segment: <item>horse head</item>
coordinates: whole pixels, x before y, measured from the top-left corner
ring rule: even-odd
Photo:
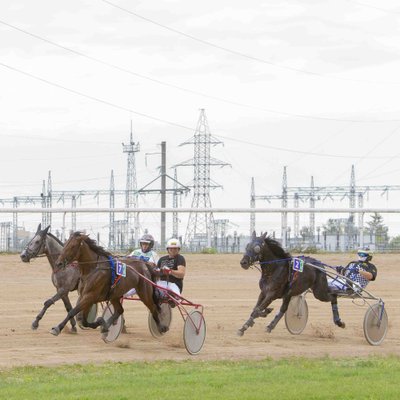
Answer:
[[[241,267],[246,270],[252,265],[256,262],[261,261],[262,251],[265,246],[265,239],[267,236],[267,231],[259,237],[256,236],[255,230],[252,235],[251,242],[247,244],[245,252],[240,262]]]
[[[59,256],[56,261],[56,267],[62,267],[67,265],[74,261],[79,259],[82,247],[84,244],[86,239],[88,239],[88,235],[84,234],[81,232],[73,232],[70,236],[63,248]]]
[[[33,238],[29,242],[26,246],[24,250],[21,252],[20,257],[23,262],[30,262],[31,258],[35,258],[42,254],[44,254],[46,250],[46,236],[49,230],[50,225],[43,230],[41,230],[41,224],[39,223],[37,230]]]

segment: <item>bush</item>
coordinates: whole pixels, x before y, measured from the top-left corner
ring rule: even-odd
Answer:
[[[204,254],[217,254],[217,252],[216,248],[210,247],[206,247],[202,249],[201,253]]]

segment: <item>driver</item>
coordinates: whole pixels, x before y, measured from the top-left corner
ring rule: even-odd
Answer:
[[[157,282],[157,285],[171,290],[178,295],[182,292],[183,286],[183,281],[186,271],[186,262],[184,257],[180,253],[181,244],[179,240],[175,238],[168,240],[166,247],[168,254],[162,257],[158,260],[157,267],[160,277]]]
[[[156,266],[159,258],[157,254],[153,249],[154,245],[154,237],[150,234],[144,234],[139,241],[140,248],[134,250],[129,256],[137,257],[146,262],[151,264],[152,266]]]
[[[343,266],[336,267],[338,273],[344,276],[357,283],[363,289],[367,286],[369,282],[375,280],[377,275],[377,269],[375,265],[370,262],[373,256],[373,253],[368,247],[357,250],[358,260],[350,262],[346,267],[341,267]],[[328,286],[333,289],[345,290],[350,287],[348,282],[342,278],[339,277],[335,278],[328,278]],[[354,288],[355,290],[358,288]]]
[[[159,258],[157,253],[153,250],[154,242],[154,237],[150,234],[144,234],[139,241],[140,248],[136,249],[129,254],[130,257],[136,257],[145,262],[149,264],[153,267],[155,267],[157,263]],[[123,296],[128,297],[132,296],[136,294],[136,289],[132,288]]]

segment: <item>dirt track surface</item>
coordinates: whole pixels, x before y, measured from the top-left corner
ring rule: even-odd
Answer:
[[[46,258],[35,259],[29,264],[22,263],[17,255],[0,255],[0,266],[2,285],[0,296],[0,368],[25,365],[51,365],[81,363],[100,363],[105,361],[162,360],[183,360],[187,359],[206,360],[230,360],[293,357],[299,356],[312,357],[338,357],[400,354],[399,288],[400,280],[400,255],[378,255],[373,258],[378,268],[378,278],[367,287],[370,292],[384,300],[389,319],[389,330],[385,340],[381,346],[370,346],[365,339],[363,332],[363,320],[367,307],[355,304],[349,299],[339,299],[340,316],[347,323],[344,330],[333,325],[330,304],[317,301],[311,294],[307,295],[309,317],[307,326],[301,335],[293,336],[287,331],[283,318],[270,335],[264,330],[271,317],[257,319],[256,324],[241,337],[236,336],[237,329],[247,320],[259,293],[258,286],[259,272],[255,270],[242,270],[239,265],[240,255],[186,255],[188,265],[183,296],[192,301],[203,304],[207,328],[206,342],[200,354],[192,356],[186,352],[183,341],[183,322],[177,310],[173,310],[173,318],[170,331],[159,340],[154,339],[149,332],[147,322],[147,309],[138,301],[125,301],[125,316],[128,333],[122,335],[112,344],[104,343],[98,330],[78,330],[77,334],[68,333],[69,324],[58,337],[49,334],[50,329],[61,321],[66,314],[61,300],[49,309],[36,331],[31,331],[31,324],[46,299],[56,293],[50,279],[50,267]],[[342,255],[317,255],[319,259],[331,265],[347,264],[351,256]],[[273,316],[281,304],[279,299],[273,303]],[[71,295],[72,303],[76,302],[77,295],[75,291]]]

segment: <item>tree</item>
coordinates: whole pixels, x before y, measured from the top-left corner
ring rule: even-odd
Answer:
[[[369,217],[373,219],[367,223],[367,233],[369,233],[371,242],[372,242],[375,237],[375,244],[377,248],[383,248],[387,246],[389,240],[388,235],[388,227],[383,224],[383,217],[379,213],[375,213]]]
[[[391,250],[399,250],[400,248],[400,236],[394,236],[390,241],[389,246]]]
[[[324,225],[323,226],[324,231],[328,234],[335,234],[340,233],[341,222],[337,219],[328,219],[327,223]]]

